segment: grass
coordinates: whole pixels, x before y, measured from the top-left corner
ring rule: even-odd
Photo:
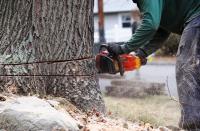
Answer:
[[[123,119],[129,120],[135,122],[142,122],[149,123],[155,126],[176,126],[178,125],[178,121],[180,117],[180,111],[178,103],[175,102],[169,99],[169,97],[165,96],[149,96],[145,98],[134,98],[136,99],[121,98],[105,97],[105,101],[107,108],[108,111],[112,112],[112,117],[125,118]]]

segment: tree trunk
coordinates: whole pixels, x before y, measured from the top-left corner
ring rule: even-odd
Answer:
[[[51,95],[63,97],[69,100],[79,107],[80,109],[87,110],[94,108],[104,111],[104,105],[99,87],[95,68],[94,57],[92,53],[93,43],[93,0],[0,0],[0,59],[1,65],[0,69],[1,81],[1,91],[15,92],[16,93],[26,95],[31,94],[38,94],[42,96]]]

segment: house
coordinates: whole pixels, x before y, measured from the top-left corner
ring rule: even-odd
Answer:
[[[134,21],[131,16],[132,16],[132,11],[134,10],[138,10],[137,6],[131,1],[133,0],[104,0],[104,16],[105,22],[104,20],[105,25],[104,26],[105,30],[105,34],[106,42],[122,42],[126,41],[130,39],[132,34],[131,26],[133,21]],[[98,28],[98,2],[99,1],[95,0],[94,9],[94,28],[95,30],[94,35],[95,43],[98,43],[99,41]]]

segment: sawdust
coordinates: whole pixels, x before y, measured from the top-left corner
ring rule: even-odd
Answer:
[[[77,106],[75,106],[65,99],[61,98],[57,98],[48,96],[49,97],[45,97],[43,100],[47,101],[51,106],[58,110],[62,110],[68,112],[76,122],[80,130],[81,131],[171,131],[171,130],[165,127],[161,127],[157,128],[153,127],[150,123],[135,123],[121,119],[115,119],[110,117],[112,114],[112,112],[108,112],[107,114],[102,114],[95,109],[92,110],[86,113],[84,113],[80,110],[75,107]],[[13,97],[18,97],[16,96],[8,96],[2,95],[3,100],[10,99]]]
[[[86,113],[84,113],[79,110],[69,102],[64,99],[60,98],[57,98],[53,100],[55,100],[59,101],[60,105],[60,107],[65,109],[79,124],[79,127],[81,131],[171,131],[171,130],[165,127],[161,127],[157,128],[153,127],[150,123],[135,123],[121,119],[114,119],[110,117],[112,114],[112,112],[108,112],[105,116],[105,114],[102,114],[95,109]]]
[[[113,119],[109,118],[109,115],[105,116],[101,114],[95,110],[93,111],[86,114],[87,115],[82,114],[82,115],[75,113],[70,113],[73,117],[74,118],[81,123],[81,131],[170,131],[170,129],[168,129],[165,127],[160,127],[156,129],[148,123],[132,123],[128,121],[126,121],[122,119]]]

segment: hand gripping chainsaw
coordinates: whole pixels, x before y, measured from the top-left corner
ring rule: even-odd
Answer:
[[[108,50],[108,46],[104,44],[100,46],[99,53],[96,57],[96,66],[97,68],[99,73],[104,73],[115,74],[120,73],[121,76],[123,76],[126,71],[132,71],[141,67],[141,61],[139,57],[129,54],[120,55],[118,56],[114,54],[109,52]]]

